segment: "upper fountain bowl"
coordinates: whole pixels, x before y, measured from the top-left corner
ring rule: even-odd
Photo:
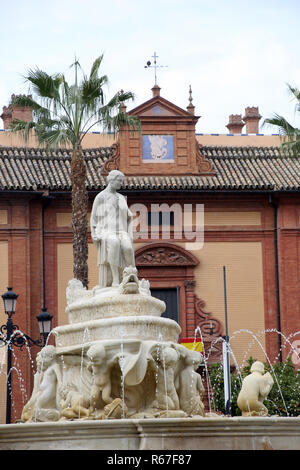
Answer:
[[[66,312],[68,316],[70,324],[107,318],[130,316],[142,316],[146,315],[153,316],[161,316],[166,308],[165,302],[151,296],[151,294],[141,290],[133,294],[121,293],[118,287],[114,288],[108,288],[100,289],[96,287],[92,290],[86,290],[82,285],[80,281],[72,280],[69,284],[67,291],[67,305]]]

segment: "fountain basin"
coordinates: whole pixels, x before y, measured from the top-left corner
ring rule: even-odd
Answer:
[[[300,418],[269,417],[265,418],[244,418],[238,417],[232,418],[222,417],[206,418],[158,419],[87,420],[65,421],[50,423],[39,423],[0,425],[0,450],[111,450],[113,457],[115,450],[176,450],[180,456],[180,451],[185,451],[182,455],[187,456],[191,450],[300,450]],[[143,455],[147,458],[147,452]]]
[[[181,330],[180,326],[174,321],[170,319],[145,315],[137,317],[133,316],[114,318],[109,318],[94,320],[68,325],[58,326],[52,331],[56,338],[56,343],[57,347],[68,347],[78,345],[83,345],[87,343],[95,341],[108,340],[138,339],[142,341],[149,340],[177,343]]]

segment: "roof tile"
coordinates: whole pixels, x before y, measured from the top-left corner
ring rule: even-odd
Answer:
[[[272,189],[283,191],[300,189],[300,159],[293,157],[289,150],[278,147],[201,147],[201,152],[205,158],[213,164],[216,175],[208,176],[186,175],[182,176],[171,175],[167,176],[149,176],[145,175],[135,176],[126,176],[124,184],[125,188],[131,190],[139,189],[144,190],[166,190],[241,190],[245,189],[258,190],[268,190]],[[71,187],[70,174],[71,151],[62,149],[50,152],[43,149],[17,148],[10,148],[0,147],[0,190],[39,190],[43,189],[69,191]],[[111,157],[113,150],[110,146],[95,149],[83,150],[87,168],[87,189],[92,190],[98,190],[104,187],[106,183],[106,179],[101,173],[104,163]]]

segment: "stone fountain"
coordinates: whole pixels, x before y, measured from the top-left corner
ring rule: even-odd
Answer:
[[[117,192],[123,182],[123,174],[115,170],[109,174],[107,188],[98,194],[94,202],[91,217],[91,234],[98,251],[99,284],[90,290],[85,289],[81,282],[75,279],[69,281],[66,294],[69,324],[55,328],[56,346],[46,346],[37,357],[37,369],[32,396],[23,409],[22,418],[23,422],[43,422],[80,419],[143,418],[181,418],[189,416],[204,416],[203,396],[204,390],[200,376],[195,372],[202,360],[202,355],[178,344],[181,327],[173,320],[160,317],[165,310],[165,303],[151,295],[148,280],[139,280],[135,265],[132,238],[132,217],[124,197]]]
[[[0,450],[40,449],[57,450],[176,450],[182,453],[181,464],[188,450],[227,449],[298,449],[300,445],[300,418],[287,418],[269,417],[263,408],[260,388],[266,379],[266,395],[272,383],[256,371],[243,385],[243,393],[240,398],[246,417],[228,417],[205,413],[203,403],[204,388],[200,376],[196,371],[203,360],[202,355],[179,344],[180,326],[174,321],[161,316],[165,310],[165,303],[151,295],[149,282],[144,279],[140,280],[135,266],[132,239],[132,217],[124,197],[116,191],[122,186],[124,175],[115,170],[108,174],[108,186],[96,196],[91,213],[91,234],[98,251],[99,283],[88,291],[76,278],[69,281],[66,293],[68,324],[56,327],[52,332],[55,336],[55,346],[46,345],[37,356],[37,367],[32,394],[22,413],[22,424],[0,425]],[[246,396],[256,386],[260,409],[254,413],[249,408],[250,399]],[[258,405],[253,402],[253,411]]]

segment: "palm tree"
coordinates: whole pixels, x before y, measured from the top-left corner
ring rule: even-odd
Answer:
[[[264,119],[263,125],[269,124],[270,125],[277,126],[279,133],[283,138],[282,146],[285,147],[290,148],[295,156],[299,155],[300,149],[300,129],[291,125],[284,117],[280,115],[275,113],[272,118]],[[287,84],[288,90],[291,95],[296,101],[295,111],[299,113],[300,117],[300,92],[297,88],[290,86],[292,85]]]
[[[11,123],[10,130],[14,132],[22,132],[26,141],[34,128],[39,144],[49,149],[68,144],[72,146],[71,176],[72,194],[73,261],[73,267],[74,277],[82,282],[84,286],[88,287],[88,244],[87,233],[88,193],[86,187],[86,166],[83,155],[82,146],[83,137],[95,126],[100,126],[103,132],[117,132],[120,127],[127,126],[137,130],[141,127],[137,118],[128,116],[122,109],[122,104],[128,100],[134,98],[133,92],[117,92],[106,104],[103,88],[108,82],[107,75],[99,76],[99,69],[104,55],[100,55],[94,62],[91,68],[89,76],[85,75],[77,59],[71,66],[74,70],[74,83],[69,85],[65,78],[64,74],[49,75],[38,68],[29,70],[26,78],[38,100],[33,99],[32,95],[26,96],[15,96],[10,104],[33,108],[33,119],[30,123],[15,119]],[[82,76],[80,82],[78,75],[80,71]]]

